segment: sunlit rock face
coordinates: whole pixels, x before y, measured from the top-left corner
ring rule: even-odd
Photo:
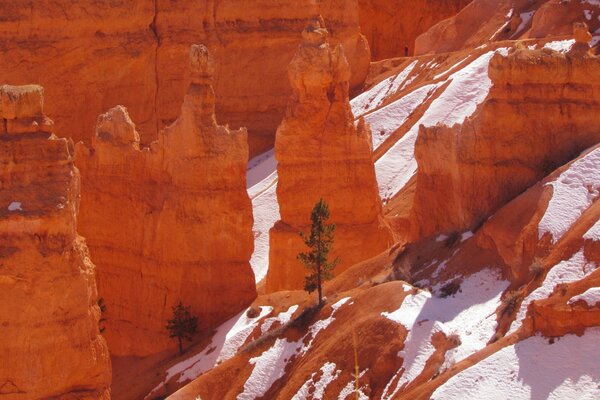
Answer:
[[[43,88],[35,85],[21,86],[2,85],[0,89],[0,318],[0,397],[12,400],[22,400],[38,398],[110,399],[111,369],[107,345],[99,330],[100,313],[96,288],[95,270],[83,238],[79,236],[76,228],[80,189],[79,171],[74,166],[72,141],[53,136],[53,121],[44,115]]]
[[[171,307],[181,301],[199,316],[200,330],[210,329],[237,313],[256,297],[254,275],[248,263],[253,250],[251,205],[245,186],[245,176],[248,157],[247,134],[246,129],[234,130],[216,124],[212,80],[215,62],[205,46],[191,46],[189,62],[191,82],[184,99],[180,117],[160,134],[159,140],[151,144],[149,148],[140,146],[138,133],[125,108],[119,105],[98,117],[97,132],[91,149],[79,142],[76,151],[78,164],[82,170],[83,182],[80,228],[87,238],[93,256],[98,259],[99,290],[107,305],[106,336],[113,355],[144,355],[161,352],[175,345],[164,326],[171,315]]]
[[[178,117],[187,83],[185,57],[190,44],[201,41],[209,46],[216,54],[216,109],[219,120],[226,121],[233,127],[248,127],[251,154],[257,154],[273,146],[276,129],[284,112],[289,89],[285,70],[299,42],[298,33],[314,15],[322,14],[334,30],[334,40],[344,44],[352,70],[352,87],[359,87],[368,73],[370,57],[368,43],[360,32],[357,0],[265,0],[177,1],[137,0],[133,1],[85,0],[76,2],[22,1],[0,0],[3,18],[0,35],[1,75],[5,83],[18,84],[38,83],[43,85],[52,100],[47,111],[56,118],[57,130],[64,135],[89,142],[93,136],[96,116],[117,104],[125,105],[137,125],[142,143],[147,144],[156,139],[160,130],[169,125]]]
[[[288,68],[288,74],[293,90],[284,119],[277,132],[275,155],[277,159],[279,179],[277,189],[281,218],[270,232],[270,265],[267,277],[267,290],[294,289],[303,287],[305,270],[296,260],[296,255],[305,249],[297,232],[308,231],[310,224],[310,213],[315,203],[322,197],[329,205],[331,213],[330,223],[336,223],[333,257],[340,255],[341,262],[336,269],[337,273],[352,265],[384,250],[392,240],[381,216],[381,207],[373,166],[370,128],[361,122],[356,128],[349,103],[348,94],[350,70],[342,45],[331,45],[322,20],[316,19],[302,33],[303,41]]]

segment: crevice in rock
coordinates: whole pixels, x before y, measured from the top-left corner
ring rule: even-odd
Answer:
[[[154,7],[154,11],[153,18],[150,24],[149,23],[149,28],[154,36],[155,40],[154,67],[155,90],[154,93],[154,110],[155,124],[156,130],[155,135],[158,135],[160,128],[158,112],[157,108],[159,87],[158,55],[160,44],[160,37],[158,33],[157,23],[158,9],[158,0],[153,0]]]

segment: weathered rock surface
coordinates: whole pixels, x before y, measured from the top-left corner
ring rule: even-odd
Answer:
[[[210,329],[240,311],[256,297],[254,278],[249,262],[253,247],[251,204],[245,188],[245,174],[248,157],[246,129],[232,130],[216,124],[214,113],[214,93],[211,85],[214,63],[205,46],[192,46],[190,53],[191,79],[179,118],[161,133],[158,141],[146,148],[140,147],[138,134],[125,108],[118,106],[98,118],[97,132],[91,150],[79,143],[76,150],[77,164],[82,169],[83,183],[80,228],[88,240],[92,255],[98,259],[98,286],[107,306],[106,336],[113,355],[145,355],[160,352],[173,346],[164,325],[171,314],[171,307],[180,301],[190,306],[199,319],[200,331]]]
[[[359,0],[361,30],[369,42],[373,59],[378,60],[395,57],[404,56],[406,46],[409,54],[413,56],[415,39],[438,22],[455,15],[472,0],[420,0],[416,1],[380,0]]]
[[[110,399],[111,369],[107,345],[99,330],[100,313],[96,288],[94,265],[90,259],[84,239],[79,236],[76,229],[80,186],[79,171],[74,167],[72,142],[52,135],[52,121],[43,114],[43,89],[39,85],[13,86],[0,86],[0,257],[2,261],[0,268],[0,360],[0,397],[9,400],[46,398],[67,399]]]
[[[156,138],[159,130],[177,118],[186,84],[181,72],[186,70],[184,60],[189,44],[201,40],[213,49],[216,56],[217,115],[235,127],[248,126],[250,133],[250,149],[252,155],[272,147],[276,128],[283,114],[289,90],[285,67],[289,62],[299,41],[297,33],[313,15],[322,14],[334,29],[334,39],[344,44],[352,70],[352,86],[359,86],[368,72],[370,57],[367,41],[360,34],[358,19],[358,4],[356,0],[329,0],[322,2],[307,0],[265,0],[249,2],[241,0],[177,2],[170,0],[139,0],[127,2],[108,0],[87,0],[67,3],[1,0],[2,17],[0,39],[0,54],[3,60],[0,74],[7,83],[20,84],[35,82],[43,85],[54,101],[48,105],[48,111],[57,118],[58,130],[78,141],[92,138],[95,116],[118,103],[127,107],[138,126],[142,142],[147,144]]]
[[[472,117],[466,119],[463,124],[450,127],[440,126],[421,129],[415,147],[415,156],[418,166],[417,183],[411,218],[415,238],[442,232],[462,231],[474,228],[501,206],[558,166],[563,164],[584,150],[600,141],[600,121],[595,117],[600,110],[600,58],[572,52],[565,54],[546,49],[535,50],[520,47],[507,56],[495,55],[490,62],[489,73],[493,85],[487,98]]]
[[[316,19],[303,32],[303,41],[289,67],[289,76],[293,91],[285,117],[277,132],[275,153],[278,163],[277,169],[279,177],[277,192],[281,218],[270,232],[270,243],[269,270],[266,283],[268,291],[303,287],[304,268],[296,260],[297,253],[306,250],[297,232],[308,231],[310,224],[310,213],[315,203],[322,197],[329,205],[331,214],[330,222],[336,224],[335,243],[332,256],[341,255],[341,261],[335,271],[340,272],[351,265],[379,253],[390,244],[391,236],[382,218],[380,201],[377,189],[372,158],[371,130],[362,122],[355,127],[348,97],[348,82],[350,78],[350,68],[341,45],[334,46],[328,42],[328,33],[321,20]]]
[[[418,37],[415,44],[415,55],[455,51],[467,48],[474,48],[494,41],[533,38],[546,38],[552,36],[570,35],[572,31],[572,25],[576,22],[585,22],[589,24],[591,32],[595,32],[600,26],[600,21],[597,17],[600,12],[600,5],[595,2],[579,0],[570,1],[554,0],[542,0],[533,2],[526,0],[475,0],[454,16],[440,22]]]

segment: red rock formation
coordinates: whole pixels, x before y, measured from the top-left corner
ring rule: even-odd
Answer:
[[[513,51],[507,57],[497,54],[491,60],[489,73],[493,86],[487,98],[472,117],[468,118],[462,125],[421,128],[415,147],[415,157],[418,163],[417,184],[411,219],[415,238],[440,232],[461,231],[474,228],[501,206],[540,179],[554,168],[566,162],[582,151],[600,140],[600,122],[595,116],[600,110],[600,58],[581,53],[563,54],[547,49],[533,51],[525,48]]]
[[[270,232],[270,264],[267,279],[267,290],[272,291],[284,289],[302,288],[305,271],[296,260],[296,255],[305,248],[297,232],[309,230],[309,216],[314,205],[321,197],[330,205],[331,222],[336,223],[336,237],[333,253],[341,256],[341,262],[336,269],[338,273],[357,262],[379,253],[387,247],[391,239],[389,232],[382,221],[381,206],[376,184],[372,158],[371,132],[362,122],[355,128],[348,97],[348,82],[351,73],[341,45],[333,46],[327,41],[328,33],[321,20],[316,20],[303,31],[303,41],[289,67],[289,76],[293,91],[285,117],[277,132],[275,155],[278,161],[277,169],[279,176],[277,190],[281,219]]]
[[[0,0],[3,16],[0,37],[0,54],[4,61],[0,67],[0,77],[13,84],[36,82],[44,85],[54,100],[47,111],[58,117],[58,130],[78,140],[91,139],[96,116],[116,103],[125,105],[138,125],[143,144],[156,139],[159,130],[177,119],[186,82],[180,71],[186,70],[184,59],[190,43],[201,40],[213,48],[218,60],[216,65],[217,115],[236,127],[249,126],[251,155],[272,146],[276,128],[283,114],[289,90],[285,67],[293,55],[298,42],[297,32],[303,28],[311,16],[321,13],[335,29],[335,39],[344,44],[353,73],[352,86],[359,86],[368,72],[370,58],[367,42],[359,32],[357,0],[330,0],[319,2],[308,0],[263,0],[250,3],[244,0],[200,1],[179,2],[175,1],[143,0],[124,2],[88,0],[69,3]],[[75,121],[70,115],[79,115]]]
[[[111,368],[106,342],[99,332],[98,322],[100,317],[93,264],[90,259],[84,239],[77,234],[76,226],[80,187],[78,170],[74,167],[72,142],[52,135],[53,122],[43,114],[43,88],[33,85],[16,87],[4,85],[0,87],[0,180],[2,184],[0,190],[0,256],[2,260],[0,271],[0,360],[0,398],[14,400],[39,398],[82,399],[110,399]]]
[[[369,42],[373,59],[380,60],[405,55],[405,47],[408,47],[409,55],[413,55],[415,39],[435,24],[445,19],[455,15],[472,0],[425,0],[409,1],[387,0],[359,0],[361,30]]]
[[[595,17],[600,11],[600,6],[592,2],[552,0],[539,0],[535,1],[523,0],[475,0],[455,16],[437,24],[417,38],[415,44],[415,54],[420,55],[432,53],[441,53],[476,47],[487,44],[491,41],[525,38],[546,38],[552,36],[570,35],[574,22],[589,22],[592,33],[600,27],[600,21]]]
[[[88,239],[92,255],[98,259],[99,290],[108,305],[106,336],[114,355],[143,355],[159,352],[175,345],[169,339],[165,326],[173,305],[180,301],[192,307],[192,311],[198,315],[201,330],[209,329],[235,314],[253,300],[256,295],[253,275],[249,262],[253,247],[251,205],[245,187],[246,164],[248,159],[247,134],[245,129],[234,131],[216,124],[214,113],[214,93],[211,85],[214,63],[204,46],[191,46],[191,79],[179,119],[160,134],[159,141],[151,144],[150,148],[140,148],[138,134],[125,109],[119,105],[99,117],[96,137],[90,151],[81,142],[77,147],[77,162],[82,171],[83,183],[80,228]]]

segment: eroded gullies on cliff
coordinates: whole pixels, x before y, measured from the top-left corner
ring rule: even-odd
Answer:
[[[80,188],[79,173],[74,165],[72,141],[53,135],[53,123],[43,112],[43,89],[37,85],[19,86],[1,85],[0,90],[0,228],[0,252],[2,261],[0,269],[0,319],[2,323],[0,334],[0,395],[9,399],[56,398],[79,398],[110,399],[111,368],[107,345],[100,333],[98,324],[100,313],[98,307],[94,265],[90,260],[84,239],[78,235],[76,227]]]

